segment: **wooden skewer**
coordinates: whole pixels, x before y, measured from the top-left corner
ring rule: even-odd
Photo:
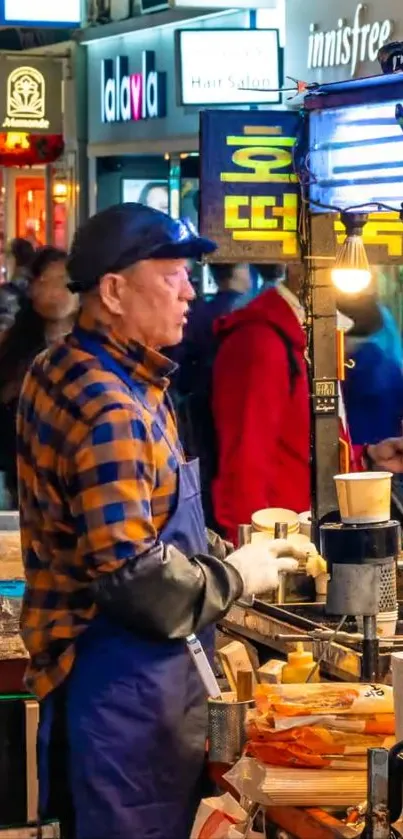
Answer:
[[[248,670],[238,670],[237,675],[237,700],[240,702],[250,701],[253,697],[253,684],[252,671]]]

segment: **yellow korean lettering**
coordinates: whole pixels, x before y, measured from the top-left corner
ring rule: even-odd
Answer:
[[[251,200],[251,225],[252,229],[274,229],[278,227],[278,220],[272,217],[268,219],[266,216],[266,207],[275,207],[275,198],[272,196],[253,196]]]
[[[249,207],[249,202],[250,200],[248,196],[225,196],[224,203],[224,223],[225,229],[248,228],[250,224],[249,217],[240,217],[240,211],[241,207]]]
[[[293,172],[292,147],[295,142],[295,138],[279,137],[257,137],[227,136],[227,145],[241,146],[232,155],[232,162],[240,169],[251,171],[223,172],[220,176],[222,182],[243,183],[268,183],[297,182],[297,177]]]

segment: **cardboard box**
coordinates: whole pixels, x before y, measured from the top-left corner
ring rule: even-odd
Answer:
[[[255,688],[257,681],[253,666],[246,646],[241,641],[232,641],[217,652],[226,677],[229,683],[231,691],[236,691],[237,683],[237,674],[240,670],[253,672],[253,687]]]

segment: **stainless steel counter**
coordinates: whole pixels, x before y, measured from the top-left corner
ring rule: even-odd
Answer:
[[[285,655],[296,643],[274,638],[279,635],[303,635],[319,628],[334,629],[338,620],[329,619],[325,614],[324,603],[296,603],[281,605],[274,605],[257,598],[253,604],[239,603],[233,606],[220,625],[223,630],[232,636],[245,639],[267,649],[267,659],[271,653]],[[321,667],[322,672],[330,677],[346,681],[359,681],[361,677],[361,668],[362,656],[359,640],[348,644],[316,640],[311,642],[304,642],[305,649],[312,649],[315,660],[324,655]],[[399,604],[400,609],[397,633],[402,633],[401,642],[392,646],[382,646],[380,650],[380,672],[383,679],[387,680],[390,666],[390,654],[392,650],[403,650],[403,604]],[[352,633],[358,631],[353,619],[342,628]]]

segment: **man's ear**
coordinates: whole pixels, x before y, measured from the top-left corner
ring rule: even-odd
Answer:
[[[101,279],[99,285],[99,295],[102,302],[106,309],[113,315],[124,315],[123,297],[126,286],[126,280],[123,275],[119,274],[107,273]]]

